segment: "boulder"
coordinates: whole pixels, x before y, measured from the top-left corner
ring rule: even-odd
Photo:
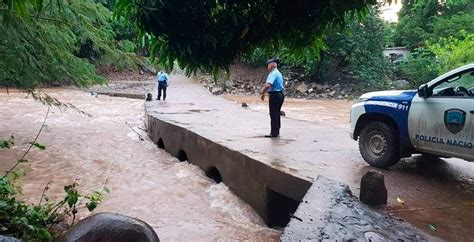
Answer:
[[[152,101],[152,94],[151,93],[147,93],[146,96],[146,101]]]
[[[360,195],[360,201],[365,204],[370,205],[376,206],[380,205],[387,204],[387,190],[385,186],[383,174],[377,171],[367,171],[363,176],[361,180]]]
[[[218,86],[214,86],[213,88],[212,86],[211,93],[215,95],[219,95],[223,94],[224,90],[223,88]]]
[[[225,83],[226,88],[233,87],[235,84],[233,80],[227,80]]]
[[[322,85],[318,84],[317,83],[315,87],[317,91],[321,91],[325,89],[326,88]]]
[[[301,84],[297,86],[296,91],[300,92],[301,93],[306,93],[308,91],[308,87],[305,83],[301,83]]]
[[[64,234],[57,239],[58,242],[126,242],[130,241],[139,242],[156,242],[160,240],[152,227],[143,221],[138,219],[123,215],[111,213],[98,213],[82,220]]]
[[[243,106],[244,108],[248,107],[248,104],[246,102],[242,102],[241,106],[242,104],[242,108]]]

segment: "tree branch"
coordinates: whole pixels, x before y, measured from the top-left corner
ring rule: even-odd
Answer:
[[[3,178],[10,174],[23,160],[29,152],[36,142],[44,126],[49,114],[50,108],[51,107],[48,107],[46,115],[40,128],[35,138],[23,155],[22,155],[20,159],[18,159],[16,164],[3,175],[2,178]]]

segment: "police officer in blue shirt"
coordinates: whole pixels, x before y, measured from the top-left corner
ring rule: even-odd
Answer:
[[[277,69],[278,61],[277,59],[271,59],[267,61],[267,66],[269,73],[265,84],[262,90],[261,95],[261,100],[264,101],[265,97],[265,93],[269,93],[269,107],[271,122],[271,131],[270,135],[265,135],[265,137],[272,138],[279,136],[279,132],[281,125],[280,114],[282,105],[284,101],[284,81],[281,72]]]
[[[166,73],[167,72],[161,71],[157,74],[156,80],[157,78],[158,84],[158,95],[156,100],[160,100],[161,98],[161,92],[163,92],[163,100],[166,100],[166,91],[168,86],[169,80],[168,74]]]

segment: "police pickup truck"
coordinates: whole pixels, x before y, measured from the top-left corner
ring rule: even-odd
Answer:
[[[373,166],[385,168],[395,164],[403,157],[408,157],[414,153],[418,153],[440,157],[455,157],[474,162],[474,62],[442,75],[431,81],[420,86],[417,90],[395,91],[382,91],[363,94],[351,108],[351,126],[350,135],[352,139],[358,140],[360,153],[366,162]]]

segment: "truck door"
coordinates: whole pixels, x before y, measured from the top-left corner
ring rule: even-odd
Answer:
[[[447,78],[433,85],[430,90],[434,93],[428,97],[424,99],[417,94],[412,101],[409,113],[408,123],[410,140],[417,150],[424,152],[450,157],[456,157],[472,161],[474,160],[474,69],[472,69]]]

